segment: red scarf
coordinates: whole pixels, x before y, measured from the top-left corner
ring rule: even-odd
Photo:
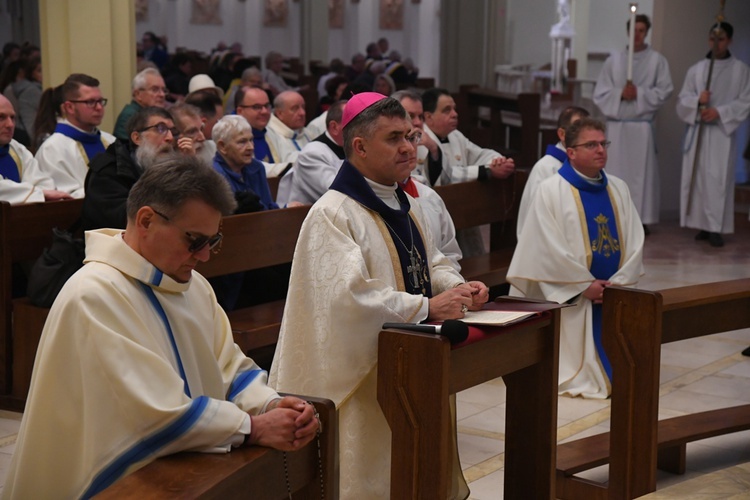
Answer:
[[[399,184],[403,190],[414,198],[418,198],[419,196],[418,190],[416,185],[412,178],[408,177],[406,181],[403,182],[399,182]]]

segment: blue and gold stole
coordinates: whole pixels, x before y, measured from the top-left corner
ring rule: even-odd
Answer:
[[[431,285],[428,256],[417,224],[411,217],[409,200],[400,186],[396,190],[396,195],[400,203],[400,210],[395,210],[386,205],[374,192],[362,175],[352,164],[345,160],[330,188],[340,192],[350,197],[372,212],[376,213],[386,224],[398,254],[405,288],[408,293],[432,297]],[[411,254],[407,249],[406,245],[412,245]]]
[[[109,145],[102,138],[99,130],[93,133],[86,133],[66,123],[57,123],[55,131],[72,139],[78,143],[79,149],[87,165],[94,157],[100,153],[104,152]]]
[[[601,183],[592,183],[581,177],[566,160],[558,172],[575,189],[579,210],[583,218],[582,223],[588,249],[590,273],[597,279],[607,280],[619,270],[624,255],[622,241],[620,237],[619,224],[617,208],[609,193],[607,176],[604,171],[601,172],[602,178]],[[602,304],[593,304],[592,319],[595,344],[603,367],[611,381],[611,366],[601,343],[602,317]]]
[[[20,159],[15,152],[10,148],[10,144],[0,147],[0,178],[11,180],[17,182],[21,182],[22,172],[22,167]]]
[[[566,151],[559,149],[556,145],[552,144],[547,146],[546,149],[545,154],[551,156],[555,158],[562,163],[563,163],[568,159]]]

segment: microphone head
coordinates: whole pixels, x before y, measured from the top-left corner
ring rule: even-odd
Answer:
[[[440,332],[440,334],[448,338],[448,339],[452,345],[460,343],[467,339],[469,332],[468,326],[463,322],[459,320],[446,320],[442,325]]]

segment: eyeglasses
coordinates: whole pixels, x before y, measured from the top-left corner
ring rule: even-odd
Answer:
[[[594,151],[600,146],[606,150],[611,145],[611,141],[590,141],[590,142],[569,146],[570,148],[582,147],[590,151]]]
[[[405,135],[405,140],[410,143],[414,146],[418,145],[420,142],[422,137],[422,133],[420,132],[415,132],[410,135],[406,136]]]
[[[108,99],[104,98],[99,99],[81,100],[70,100],[67,102],[76,103],[81,103],[90,108],[94,108],[98,105],[104,107],[108,104]]]
[[[151,207],[152,210],[166,221],[171,223],[184,232],[189,241],[188,252],[193,254],[199,252],[208,245],[213,254],[218,254],[221,249],[221,243],[224,235],[219,231],[214,236],[199,235],[197,236],[181,228],[172,222],[170,218]]]
[[[171,132],[172,136],[176,138],[179,136],[179,130],[175,127],[169,127],[165,122],[159,122],[157,124],[143,128],[138,132],[144,132],[148,130],[153,129],[161,135],[166,135],[167,132]]]
[[[271,110],[272,106],[269,102],[265,104],[241,105],[238,105],[237,108],[249,108],[257,112],[264,110],[262,109]]]
[[[157,94],[161,93],[166,94],[168,93],[168,89],[165,87],[153,86],[151,87],[138,89],[140,90],[144,90],[149,92],[153,94]]]

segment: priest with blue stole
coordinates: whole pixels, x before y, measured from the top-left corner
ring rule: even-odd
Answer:
[[[97,79],[84,74],[71,74],[63,84],[62,91],[63,103],[61,107],[64,118],[58,121],[54,133],[43,142],[36,154],[36,158],[42,171],[52,179],[59,190],[69,193],[73,198],[83,198],[85,181],[89,163],[95,156],[105,151],[107,147],[115,141],[114,136],[98,129],[103,119],[107,99],[103,98]]]
[[[295,252],[285,310],[269,381],[278,390],[314,394],[334,400],[339,415],[340,493],[343,499],[390,498],[391,431],[376,398],[378,337],[384,322],[420,322],[426,320],[462,319],[467,309],[479,309],[488,299],[488,288],[480,282],[466,282],[436,246],[420,205],[403,190],[398,183],[409,176],[416,157],[417,136],[407,113],[398,101],[373,92],[357,94],[347,103],[342,120],[346,158],[330,188],[312,207],[302,227]],[[454,475],[448,498],[466,498],[469,494],[454,452]]]
[[[611,391],[611,368],[601,343],[602,307],[603,290],[609,285],[635,286],[643,273],[642,258],[644,231],[627,186],[623,181],[604,172],[609,143],[606,139],[604,123],[590,118],[581,118],[565,131],[568,158],[556,174],[540,184],[525,222],[507,276],[509,281],[521,296],[575,305],[562,310],[560,339],[559,394],[592,398],[607,398]]]

